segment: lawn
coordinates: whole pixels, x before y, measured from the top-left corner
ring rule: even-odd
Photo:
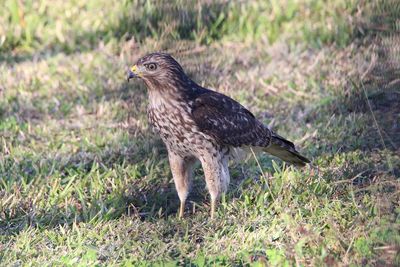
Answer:
[[[171,266],[180,265],[203,266],[321,266],[400,265],[400,4],[396,1],[297,0],[211,1],[121,1],[3,0],[0,16],[0,266]],[[296,144],[302,153],[312,160],[312,164],[302,169],[289,166],[265,154],[251,155],[241,162],[233,162],[230,167],[232,179],[228,193],[223,197],[215,220],[209,218],[210,203],[201,168],[197,169],[184,220],[176,218],[179,203],[168,164],[166,150],[160,138],[151,131],[146,118],[147,92],[141,81],[127,83],[125,74],[128,67],[143,55],[153,51],[167,51],[176,58],[196,82],[237,99],[267,125]]]

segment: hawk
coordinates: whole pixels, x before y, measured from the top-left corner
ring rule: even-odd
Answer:
[[[170,166],[176,188],[180,201],[179,218],[183,217],[185,204],[189,192],[194,163],[199,160],[203,168],[207,187],[211,198],[211,218],[214,218],[216,205],[221,194],[227,191],[230,178],[228,167],[228,161],[235,148],[251,148],[264,151],[294,165],[303,166],[310,161],[296,150],[294,144],[269,129],[264,125],[248,110],[236,101],[227,96],[199,85],[187,76],[179,63],[170,55],[166,53],[151,53],[139,59],[135,65],[129,69],[127,80],[136,77],[142,79],[148,90],[149,99],[148,112],[148,119],[153,128],[161,137],[167,148]]]

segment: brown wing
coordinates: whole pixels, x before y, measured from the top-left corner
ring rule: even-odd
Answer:
[[[195,122],[201,131],[213,136],[221,143],[237,147],[244,146],[259,146],[263,147],[268,145],[271,138],[271,134],[270,130],[257,120],[251,112],[234,100],[222,94],[212,91],[208,91],[200,95],[195,98],[192,111],[192,115]]]

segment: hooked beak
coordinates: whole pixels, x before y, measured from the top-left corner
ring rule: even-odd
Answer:
[[[135,65],[130,69],[128,70],[127,75],[127,81],[129,82],[130,79],[134,78],[139,77],[138,73],[138,69],[136,65]]]

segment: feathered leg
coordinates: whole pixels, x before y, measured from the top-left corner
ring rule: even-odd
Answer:
[[[216,206],[221,194],[226,192],[228,187],[230,178],[229,174],[228,165],[228,157],[222,154],[218,154],[215,156],[211,153],[207,155],[200,159],[201,161],[205,176],[206,183],[210,194],[211,200],[211,220],[215,217]]]
[[[192,178],[193,168],[194,165],[197,159],[193,158],[185,158],[178,155],[174,153],[169,151],[169,158],[170,166],[174,181],[175,185],[180,201],[179,218],[182,218],[184,214],[185,203],[188,195]]]

